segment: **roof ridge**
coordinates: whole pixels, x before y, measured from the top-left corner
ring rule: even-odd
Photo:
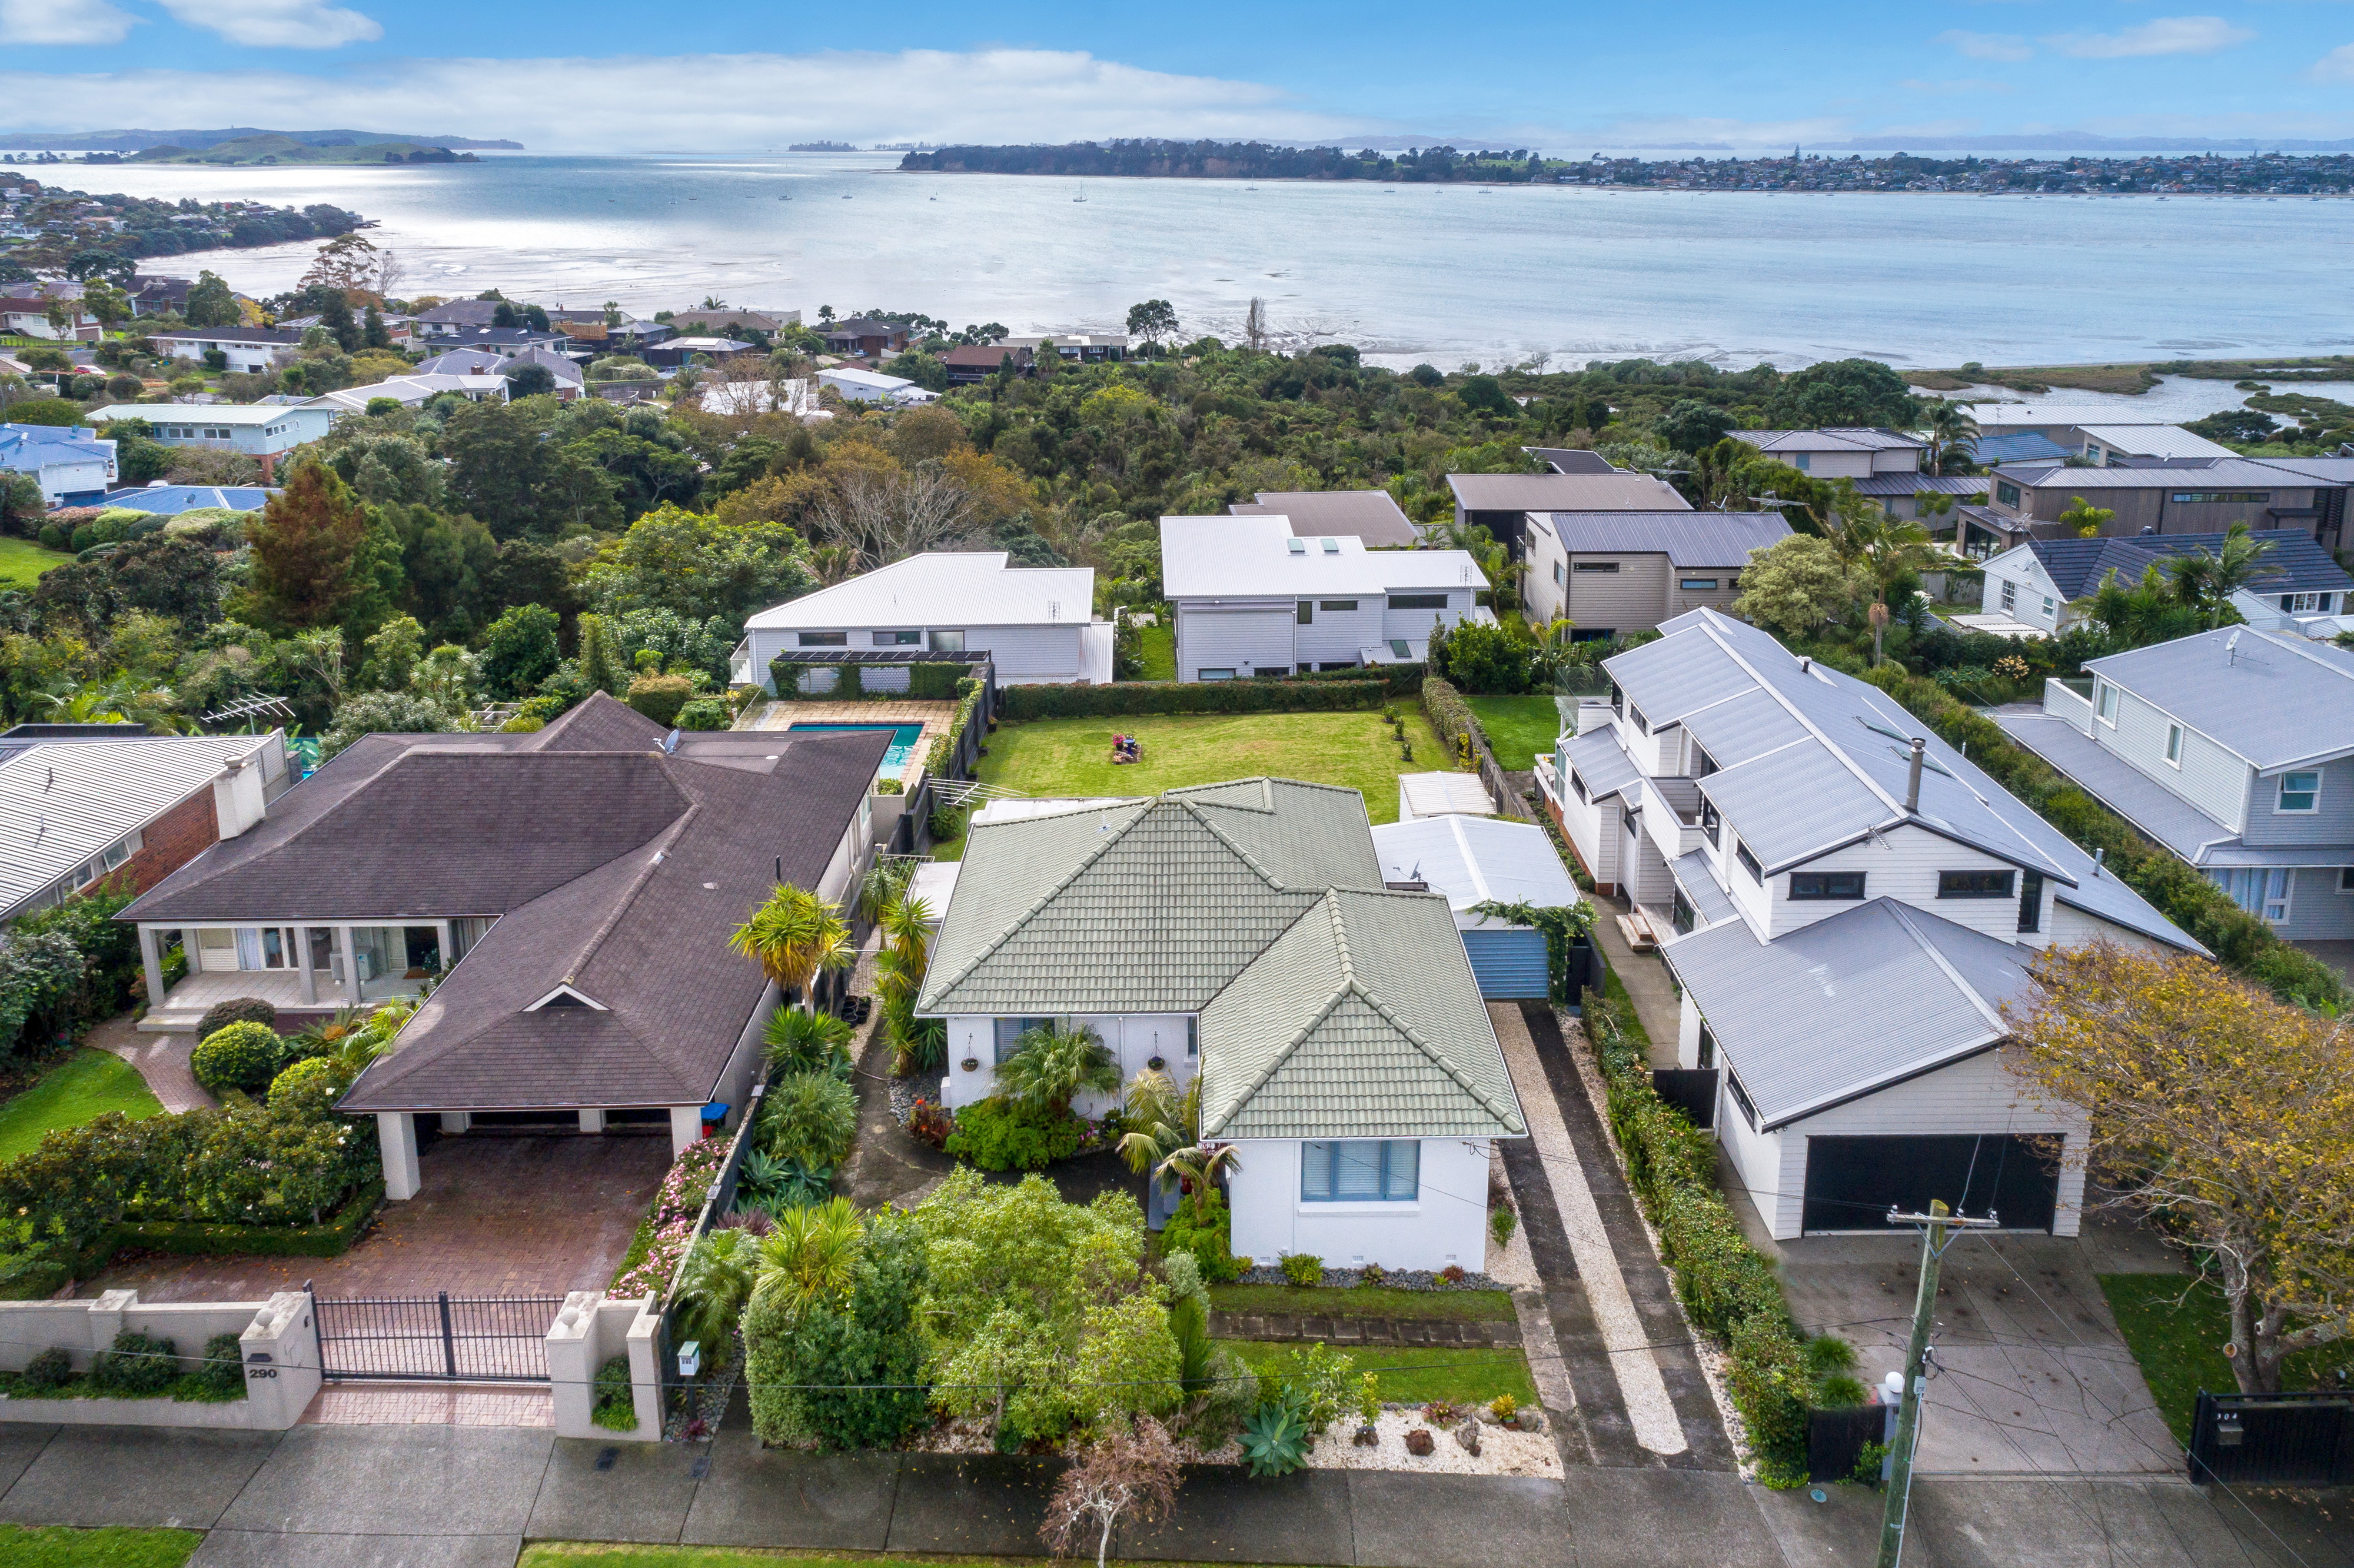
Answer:
[[[1890,899],[1885,901],[1889,911],[1911,940],[1970,1001],[1975,1010],[1999,1031],[2008,1033],[2008,1028],[1999,1014],[1959,972],[1910,917],[1914,911],[1899,901]]]
[[[1296,889],[1278,879],[1253,855],[1234,840],[1225,830],[1204,814],[1204,804],[1189,800],[1179,800],[1172,803],[1193,818],[1267,883],[1271,889],[1279,892],[1306,892],[1305,888]]]
[[[1440,1049],[1423,1039],[1418,1033],[1366,986],[1352,980],[1348,987],[1419,1051],[1504,1125],[1515,1132],[1526,1132],[1526,1124],[1515,1109],[1508,1110],[1500,1107],[1493,1096],[1472,1081],[1469,1075]]]
[[[690,823],[697,818],[703,809],[699,801],[691,801],[685,809],[655,841],[651,853],[587,939],[560,979],[562,984],[574,985],[578,975],[616,926]]]
[[[1318,902],[1326,907],[1333,927],[1334,945],[1341,969],[1340,981],[1319,1007],[1267,1060],[1257,1074],[1240,1088],[1230,1107],[1215,1127],[1204,1126],[1204,1137],[1215,1132],[1243,1108],[1345,997],[1358,991],[1352,977],[1337,904],[1331,889]],[[1283,938],[1313,915],[1316,906],[1312,905],[1239,969],[1227,986],[1236,983]]]
[[[1079,860],[1066,874],[1044,891],[960,969],[935,986],[928,973],[920,991],[938,998],[962,983],[1053,900],[1151,814],[1155,801],[1145,800],[1142,809],[1117,831],[1101,833],[1097,844]],[[1054,820],[1080,813],[1075,810],[986,826],[1012,826],[1025,821]]]

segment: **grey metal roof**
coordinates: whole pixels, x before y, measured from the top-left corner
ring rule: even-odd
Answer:
[[[1869,496],[1907,497],[1919,493],[1956,495],[1985,495],[1989,482],[1984,477],[1935,475],[1925,473],[1878,473],[1854,479],[1850,482],[1858,493]]]
[[[2218,630],[2090,662],[2085,667],[2146,700],[2266,772],[2354,752],[2354,652],[2308,640],[2244,628]]]
[[[2039,464],[2004,464],[1994,470],[1998,475],[2027,487],[2082,491],[2115,490],[2274,490],[2311,487],[2317,481],[2254,460],[2233,458],[2212,460],[2172,460],[2160,466],[2068,467]]]
[[[1718,768],[1729,768],[1806,737],[1808,733],[1801,720],[1770,694],[1759,688],[1720,702],[1688,715],[1681,723]]]
[[[1385,881],[1421,880],[1458,913],[1482,902],[1525,902],[1539,907],[1574,907],[1582,898],[1543,829],[1535,824],[1453,813],[1374,826],[1371,831]],[[1474,776],[1451,774],[1439,777],[1469,779]]]
[[[1469,511],[1575,511],[1588,510],[1690,511],[1689,503],[1665,481],[1643,473],[1616,471],[1606,473],[1483,474],[1448,474],[1447,480],[1458,505]]]
[[[1738,911],[1726,892],[1716,881],[1702,852],[1695,850],[1668,863],[1671,875],[1704,926],[1736,917]]]
[[[1588,450],[1549,447],[1523,447],[1523,450],[1547,463],[1554,472],[1568,474],[1606,474],[1622,471],[1598,453]]]
[[[1615,729],[1607,726],[1576,736],[1562,744],[1566,760],[1585,784],[1590,799],[1604,800],[1640,779],[1642,772],[1619,745]]]
[[[2064,599],[2072,600],[2094,593],[2111,570],[2125,587],[2138,584],[2150,566],[2203,550],[2211,555],[2220,553],[2228,535],[2222,533],[2125,535],[2094,538],[2031,539],[2026,543]],[[2259,559],[2247,590],[2259,594],[2314,591],[2343,591],[2354,588],[2354,580],[2306,531],[2296,529],[2252,530],[2252,537],[2271,546]]]
[[[0,913],[5,913],[197,791],[208,789],[231,758],[256,759],[265,748],[281,744],[273,736],[158,736],[144,735],[137,726],[122,725],[120,738],[17,736],[0,747]]]
[[[1976,1054],[2006,1038],[1999,1009],[2027,988],[2026,949],[1978,933],[1883,896],[1763,943],[1738,919],[1674,938],[1661,948],[1672,970],[1708,1022],[1721,1054],[1769,1129]]]
[[[1228,512],[1240,515],[1280,515],[1288,518],[1294,536],[1354,535],[1369,546],[1410,546],[1421,543],[1422,535],[1386,490],[1358,490],[1331,492],[1259,492],[1253,503],[1233,503]]]
[[[1553,511],[1538,514],[1569,553],[1665,553],[1675,567],[1741,568],[1748,566],[1753,551],[1767,547],[1793,532],[1778,512],[1644,511],[1638,512]]]
[[[1605,662],[1604,668],[1654,730],[1675,723],[1691,714],[1760,686],[1755,675],[1706,638],[1666,637]],[[1678,624],[1673,619],[1660,629]]]
[[[1729,438],[1758,447],[1764,452],[1921,450],[1928,446],[1925,440],[1884,428],[1828,428],[1817,429],[1728,430]]]
[[[1990,715],[2009,738],[2039,756],[2105,805],[2192,864],[2207,864],[2211,848],[2236,841],[2239,835],[2099,745],[2066,719],[2037,712],[1996,712]]]
[[[1893,815],[1887,801],[1845,765],[1832,749],[1810,736],[1707,777],[1701,784],[1704,793],[1770,875],[1856,838],[1870,828],[1888,822]]]

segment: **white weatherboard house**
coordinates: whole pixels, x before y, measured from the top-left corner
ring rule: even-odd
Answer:
[[[1296,537],[1287,516],[1164,516],[1161,522],[1164,588],[1174,608],[1177,667],[1180,681],[1219,681],[1425,660],[1433,626],[1470,620],[1492,623],[1493,612],[1477,604],[1477,595],[1490,587],[1475,557],[1461,550],[1368,550],[1355,535]]]
[[[2042,714],[1998,713],[2004,731],[2216,884],[2288,941],[2354,941],[2354,652],[2292,635],[2233,627],[2091,661],[2094,684],[2089,694],[2048,680]]]
[[[731,662],[733,683],[774,689],[769,666],[781,652],[813,656],[833,649],[859,656],[865,691],[905,691],[910,683],[907,668],[884,662],[893,652],[987,655],[999,683],[1108,683],[1112,679],[1114,627],[1093,619],[1093,569],[1012,567],[1006,552],[934,552],[921,553],[749,617]],[[804,691],[830,691],[835,682],[832,670],[820,666],[803,675]]]
[[[944,1103],[954,1109],[984,1098],[1025,1032],[1049,1021],[1090,1028],[1119,1060],[1123,1078],[1157,1066],[1183,1085],[1201,1076],[1201,1137],[1235,1147],[1239,1163],[1228,1181],[1234,1252],[1270,1264],[1284,1253],[1313,1253],[1333,1267],[1479,1268],[1485,1255],[1487,1178],[1492,1141],[1527,1134],[1522,1110],[1445,897],[1386,888],[1361,795],[1327,786],[1259,778],[1166,792],[1154,799],[1091,800],[1000,815],[994,804],[975,819],[916,1011],[949,1024]],[[1076,1108],[1099,1113],[1110,1097],[1087,1096]]]
[[[156,441],[170,447],[198,447],[234,451],[261,460],[266,482],[276,459],[307,442],[322,439],[345,409],[315,402],[301,404],[116,404],[99,408],[89,416],[94,422],[137,418],[147,422]]]
[[[1659,948],[1683,991],[1677,1065],[1717,1073],[1713,1128],[1772,1234],[1880,1230],[1891,1206],[1914,1211],[1939,1198],[1973,1215],[1994,1210],[2006,1228],[2076,1234],[2084,1175],[2065,1159],[2085,1136],[2081,1114],[2035,1100],[2008,1069],[2003,1003],[2023,996],[2030,949],[2099,938],[2201,953],[2197,943],[1874,687],[1793,655],[1766,632],[1703,609],[1663,624],[1661,640],[1605,662],[1613,683],[1607,721],[1564,741],[1538,779],[1582,855],[1603,838],[1615,842],[1615,879],[1669,936]]]
[[[2112,573],[2121,587],[2137,588],[2154,566],[2163,572],[2170,559],[2198,554],[2219,555],[2228,536],[2223,533],[2031,539],[1986,560],[1980,614],[1959,618],[1964,623],[2001,635],[2055,635],[2090,618],[2091,601]],[[2354,580],[2306,529],[2252,530],[2251,537],[2265,547],[2249,581],[2231,594],[2232,607],[2249,625],[2325,641],[2354,627]]]

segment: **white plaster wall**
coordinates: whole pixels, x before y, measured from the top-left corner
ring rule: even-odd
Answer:
[[[1699,1045],[1702,1020],[1696,1002],[1688,991],[1681,995],[1678,1026],[1677,1065],[1683,1069],[1695,1069],[1699,1067]]]
[[[1310,1203],[1300,1200],[1300,1143],[1291,1140],[1245,1140],[1237,1143],[1239,1165],[1228,1181],[1234,1252],[1270,1265],[1284,1253],[1309,1253],[1323,1258],[1328,1266],[1348,1268],[1362,1261],[1392,1268],[1440,1269],[1453,1264],[1477,1271],[1485,1258],[1489,1140],[1457,1139],[1420,1139],[1418,1197],[1413,1202]]]

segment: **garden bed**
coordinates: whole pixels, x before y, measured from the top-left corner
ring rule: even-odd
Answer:
[[[1341,1302],[1369,1289],[1418,1293],[1469,1292],[1504,1293],[1505,1287],[1483,1273],[1463,1273],[1459,1279],[1448,1280],[1434,1270],[1384,1270],[1380,1287],[1360,1287],[1360,1271],[1324,1268],[1320,1286],[1303,1287],[1294,1285],[1279,1265],[1256,1266],[1241,1273],[1233,1283],[1245,1286],[1279,1287],[1316,1302],[1314,1309],[1328,1313],[1344,1312]]]
[[[1478,1413],[1479,1452],[1474,1456],[1454,1435],[1472,1414],[1459,1410],[1450,1425],[1433,1425],[1423,1404],[1385,1404],[1374,1425],[1375,1441],[1369,1446],[1356,1443],[1354,1416],[1343,1417],[1317,1440],[1307,1455],[1306,1468],[1546,1478],[1559,1479],[1564,1472],[1557,1444],[1540,1415],[1535,1431],[1501,1426],[1485,1409]],[[1239,1465],[1244,1461],[1238,1442],[1231,1441],[1199,1458],[1204,1464]],[[1415,1455],[1406,1447],[1408,1435],[1417,1430],[1430,1433],[1433,1450],[1426,1456]]]
[[[1420,1320],[1515,1322],[1518,1317],[1508,1291],[1475,1282],[1485,1276],[1468,1276],[1463,1285],[1400,1283],[1415,1277],[1402,1270],[1385,1275],[1384,1285],[1339,1289],[1254,1282],[1251,1276],[1267,1271],[1254,1270],[1236,1284],[1210,1286],[1212,1308],[1225,1313]]]

